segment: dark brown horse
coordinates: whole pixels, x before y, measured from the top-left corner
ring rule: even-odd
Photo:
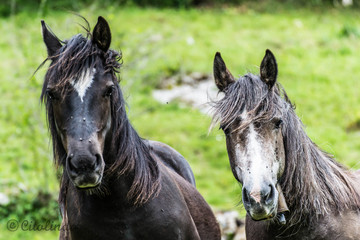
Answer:
[[[109,24],[100,16],[93,32],[87,26],[88,37],[77,35],[66,41],[60,41],[42,21],[43,38],[48,52],[48,59],[51,63],[46,74],[41,97],[46,106],[48,122],[53,144],[54,160],[63,170],[59,200],[63,215],[63,220],[60,239],[220,239],[220,230],[212,211],[208,205],[196,189],[193,174],[186,160],[177,152],[165,144],[141,139],[128,120],[126,113],[125,104],[116,75],[120,68],[121,54],[110,49],[111,36]]]
[[[268,49],[260,66],[260,75],[247,74],[236,81],[222,59],[220,53],[215,54],[214,65],[214,75],[216,84],[220,91],[224,92],[224,97],[214,104],[214,120],[212,124],[219,123],[226,136],[227,149],[231,167],[234,176],[242,185],[242,201],[247,212],[246,223],[246,231],[247,239],[253,240],[280,239],[360,239],[360,183],[359,174],[348,170],[337,162],[328,154],[319,149],[309,138],[304,131],[302,123],[295,113],[294,108],[282,87],[276,82],[278,69],[275,57]]]

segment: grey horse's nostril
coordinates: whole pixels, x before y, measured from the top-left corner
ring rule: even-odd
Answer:
[[[269,188],[268,192],[265,194],[264,199],[265,197],[265,203],[267,204],[271,204],[273,201],[275,197],[275,189],[273,185],[271,184],[270,183]]]
[[[243,187],[242,198],[243,198],[243,202],[246,203],[250,203],[250,200],[249,193],[246,188],[247,187]]]

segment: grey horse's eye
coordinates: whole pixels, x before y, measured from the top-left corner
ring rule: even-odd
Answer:
[[[283,123],[283,121],[284,120],[280,119],[276,121],[275,124],[275,129],[279,129]]]

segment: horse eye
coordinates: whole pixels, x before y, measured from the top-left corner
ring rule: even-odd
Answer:
[[[111,87],[108,87],[105,93],[106,98],[107,97],[110,97],[112,95],[114,88],[114,86],[109,86]]]
[[[56,94],[53,90],[49,89],[45,91],[47,92],[46,93],[49,99],[53,100],[57,100],[58,98]]]
[[[283,123],[283,120],[280,119],[276,121],[275,124],[275,129],[279,129]]]

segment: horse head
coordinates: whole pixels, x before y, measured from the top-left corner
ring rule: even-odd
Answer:
[[[220,126],[226,135],[226,144],[231,167],[234,176],[242,185],[242,199],[246,210],[253,220],[261,220],[275,217],[279,206],[278,207],[279,192],[277,186],[285,168],[285,158],[284,143],[282,131],[283,125],[283,115],[284,101],[282,101],[275,86],[277,75],[277,65],[276,60],[271,51],[267,50],[260,66],[260,76],[249,74],[243,76],[236,80],[227,68],[220,54],[216,53],[214,61],[214,74],[215,82],[219,90],[224,92],[224,97],[216,105],[215,121],[220,122]]]
[[[79,189],[95,188],[101,184],[105,166],[103,154],[106,140],[111,133],[112,125],[112,100],[117,93],[118,84],[113,69],[107,67],[109,55],[117,55],[109,49],[111,38],[110,27],[104,18],[99,17],[90,39],[86,38],[79,34],[69,40],[60,41],[47,27],[43,20],[42,27],[43,38],[51,63],[46,75],[41,98],[46,103],[49,125],[53,140],[55,156],[59,156],[58,162],[63,167],[72,183]]]

